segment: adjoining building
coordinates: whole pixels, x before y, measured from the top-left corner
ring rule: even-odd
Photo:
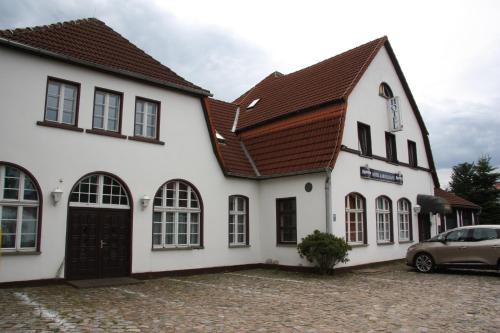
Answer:
[[[469,201],[451,192],[436,188],[435,191],[435,195],[443,199],[448,203],[450,207],[449,211],[445,214],[440,215],[439,225],[438,229],[440,233],[454,228],[459,227],[478,224],[479,216],[481,210],[480,206]]]
[[[357,265],[403,258],[409,245],[437,232],[437,214],[445,211],[446,205],[433,194],[439,186],[425,124],[387,37],[382,37],[314,65],[286,75],[275,71],[231,103],[212,99],[210,92],[180,77],[97,19],[85,19],[39,27],[0,31],[0,214],[2,231],[0,282],[52,279],[72,279],[159,275],[181,270],[195,271],[272,263],[289,266],[309,265],[297,254],[296,243],[316,229],[344,236],[353,247],[348,265]]]

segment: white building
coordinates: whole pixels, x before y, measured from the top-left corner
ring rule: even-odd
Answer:
[[[181,270],[204,270],[272,263],[289,266],[309,265],[297,254],[296,243],[317,229],[345,237],[353,246],[348,266],[403,258],[410,244],[437,231],[436,218],[424,207],[419,208],[417,198],[431,199],[438,184],[426,128],[386,36],[289,75],[273,73],[232,103],[213,100],[209,92],[181,78],[95,18],[40,27],[0,31],[0,215],[2,231],[0,262],[0,283],[17,281],[159,275]]]

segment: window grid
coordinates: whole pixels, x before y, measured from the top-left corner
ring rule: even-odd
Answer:
[[[198,198],[191,186],[181,181],[171,181],[161,187],[157,192],[154,199],[153,220],[153,248],[200,246],[200,219],[201,211]]]
[[[115,179],[109,176],[100,174],[101,175],[93,174],[95,175],[90,175],[81,180],[74,188],[70,196],[70,206],[75,207],[103,207],[129,209],[128,195],[124,187]]]
[[[35,250],[37,246],[38,218],[39,197],[38,192],[35,188],[32,180],[26,175],[15,167],[0,165],[0,228],[2,232],[1,246],[2,250]]]
[[[247,201],[244,197],[238,196],[231,196],[229,203],[229,245],[247,245],[246,224],[248,223],[247,218]]]
[[[121,101],[121,95],[100,90],[96,90],[95,94],[93,127],[99,129],[115,132],[119,132],[119,128]]]
[[[410,241],[410,203],[405,199],[400,199],[398,202],[398,213],[399,235],[399,240],[402,241]]]
[[[276,200],[277,208],[277,242],[285,244],[297,244],[296,212],[296,198],[281,198]]]
[[[45,120],[48,121],[62,123],[62,124],[75,125],[76,115],[76,106],[78,90],[78,86],[53,80],[48,80]]]
[[[376,211],[377,233],[377,241],[380,243],[387,243],[391,242],[391,232],[390,228],[391,220],[391,212],[390,203],[388,199],[384,197],[380,197],[376,199]]]
[[[153,139],[157,139],[157,132],[158,110],[158,103],[141,100],[138,99],[136,102],[135,119],[135,124],[134,135]]]
[[[346,198],[346,239],[348,243],[353,244],[364,244],[364,200],[360,195],[354,194],[349,194]]]

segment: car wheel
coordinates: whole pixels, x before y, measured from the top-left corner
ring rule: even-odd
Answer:
[[[415,261],[415,266],[418,271],[423,273],[427,273],[431,272],[434,268],[434,264],[433,260],[431,256],[425,253],[421,253],[416,256]]]

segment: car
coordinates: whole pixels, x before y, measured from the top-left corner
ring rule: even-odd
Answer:
[[[426,273],[430,272],[438,268],[461,268],[484,269],[493,269],[500,270],[500,225],[476,225],[472,226],[460,227],[439,234],[423,242],[410,246],[407,251],[406,260],[407,265],[415,267],[419,272]]]

